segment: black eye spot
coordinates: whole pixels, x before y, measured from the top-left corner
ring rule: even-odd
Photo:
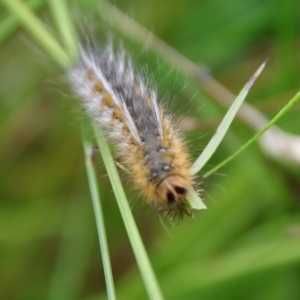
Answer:
[[[169,205],[173,205],[177,203],[176,202],[175,197],[173,193],[169,191],[167,194],[167,198]]]
[[[175,186],[175,191],[180,195],[186,195],[187,193],[187,189],[183,188],[184,187]]]

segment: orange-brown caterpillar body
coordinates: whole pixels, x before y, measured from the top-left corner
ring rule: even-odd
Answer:
[[[69,72],[72,85],[78,96],[82,99],[85,109],[104,130],[108,139],[117,146],[122,162],[130,172],[135,188],[140,190],[144,197],[158,209],[173,217],[177,216],[181,217],[183,212],[192,214],[185,199],[188,191],[193,186],[193,179],[189,171],[191,164],[185,145],[171,121],[157,102],[157,94],[155,88],[144,82],[142,76],[134,71],[130,60],[126,59],[123,51],[116,55],[111,46],[100,50],[82,49],[79,63]]]

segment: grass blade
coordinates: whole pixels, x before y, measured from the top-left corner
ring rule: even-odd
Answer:
[[[246,143],[243,146],[230,156],[221,163],[214,168],[212,169],[203,176],[205,178],[209,176],[225,165],[233,159],[244,150],[253,143],[265,132],[281,118],[289,110],[299,101],[300,97],[300,92],[298,92],[289,102],[269,123],[261,130],[256,134]]]
[[[123,189],[115,164],[109,148],[102,133],[99,129],[95,128],[96,135],[98,144],[103,160],[105,166],[117,201],[131,245],[132,245],[133,251],[147,291],[149,298],[153,300],[159,300],[164,299],[148,257],[143,243],[137,228],[130,208]]]
[[[64,43],[70,58],[73,62],[75,60],[78,54],[77,47],[75,30],[74,29],[73,24],[70,17],[66,3],[64,0],[48,0],[52,13],[54,19],[61,36],[61,38]]]
[[[86,118],[83,126],[82,135],[85,157],[85,162],[87,173],[90,190],[92,199],[96,222],[101,252],[103,264],[104,273],[105,277],[108,296],[108,299],[112,300],[116,300],[115,291],[113,277],[111,268],[109,252],[108,248],[103,215],[102,210],[97,182],[96,176],[93,164],[93,146],[91,140],[91,131]]]
[[[244,100],[253,84],[264,68],[267,62],[267,59],[259,68],[254,74],[244,87],[226,114],[218,128],[216,132],[204,150],[199,157],[195,162],[191,168],[192,175],[198,173],[207,162],[216,150],[225,135],[237,112]]]
[[[203,202],[199,195],[198,195],[194,189],[190,189],[188,192],[187,199],[191,208],[194,209],[198,210],[205,209],[207,208],[205,204]]]
[[[103,159],[105,165],[114,190],[124,223],[140,270],[150,299],[157,300],[163,299],[162,294],[148,257],[135,223],[117,172],[114,162],[107,144],[101,133],[95,129],[98,137],[98,141]],[[24,4],[17,0],[2,0],[4,4],[12,10],[14,14],[18,16],[25,27],[29,32],[54,60],[62,66],[66,68],[70,66],[72,62],[69,56],[55,39],[51,35],[40,20],[33,15]],[[92,183],[90,186],[93,197],[95,197],[97,187],[93,173],[89,167],[88,169],[88,173]]]
[[[70,58],[65,52],[61,46],[57,41],[50,33],[46,28],[42,22],[29,10],[25,4],[18,0],[2,0],[3,3],[19,18],[23,25],[30,33],[48,54],[53,58],[61,65],[65,67],[69,66],[71,62]]]
[[[10,37],[13,32],[18,28],[19,24],[20,23],[18,18],[14,15],[11,15],[1,21],[0,28],[0,44],[2,44],[6,39]],[[25,4],[32,10],[36,10],[40,9],[46,0],[30,0]]]

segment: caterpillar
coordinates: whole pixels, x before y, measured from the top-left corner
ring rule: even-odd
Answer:
[[[135,70],[131,59],[123,49],[114,52],[113,47],[110,43],[108,46],[95,48],[91,47],[81,47],[78,62],[69,70],[69,79],[76,95],[81,99],[83,106],[94,122],[103,129],[108,140],[116,146],[121,162],[129,171],[135,189],[139,190],[148,203],[152,204],[159,211],[169,216],[182,218],[183,212],[193,216],[189,205],[185,199],[189,190],[194,184],[194,179],[190,172],[191,162],[186,145],[178,129],[174,124],[171,117],[158,102],[157,90],[154,85],[147,81],[141,71]]]

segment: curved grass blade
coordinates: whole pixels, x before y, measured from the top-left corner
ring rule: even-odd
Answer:
[[[269,123],[261,130],[256,134],[245,144],[243,146],[217,166],[206,173],[203,177],[206,178],[228,163],[249,146],[253,143],[265,132],[272,126],[289,110],[299,101],[300,97],[300,92],[298,92],[289,102]]]
[[[199,157],[195,162],[191,168],[192,175],[198,173],[211,157],[216,150],[225,135],[237,112],[255,81],[260,74],[264,68],[267,62],[267,59],[259,68],[254,74],[244,87],[228,111],[222,121],[214,135],[204,150]]]

